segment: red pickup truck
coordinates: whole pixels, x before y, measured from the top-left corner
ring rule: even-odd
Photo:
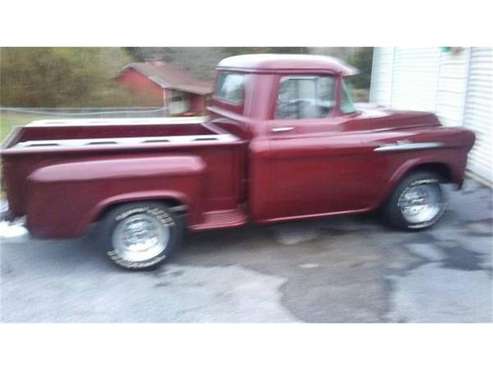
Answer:
[[[1,152],[4,184],[8,201],[10,219],[24,217],[28,231],[37,238],[69,238],[81,236],[93,223],[98,223],[102,246],[112,261],[128,269],[141,269],[159,265],[179,246],[185,229],[193,231],[241,226],[247,222],[266,223],[331,215],[360,213],[379,209],[390,225],[410,230],[424,229],[436,223],[445,211],[446,204],[440,183],[462,184],[468,153],[476,138],[470,130],[443,127],[433,113],[394,110],[353,104],[345,80],[357,70],[333,58],[317,56],[289,55],[244,55],[224,59],[217,67],[216,86],[207,117],[183,118],[55,120],[36,121],[14,130],[7,139]]]

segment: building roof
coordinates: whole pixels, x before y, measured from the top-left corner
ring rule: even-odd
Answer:
[[[213,93],[213,83],[210,81],[206,81],[195,79],[191,74],[191,73],[175,65],[162,62],[143,62],[141,63],[130,63],[122,69],[121,73],[128,69],[133,69],[144,75],[155,83],[164,88],[178,90],[200,95],[207,95]]]
[[[227,69],[245,71],[311,71],[309,70],[318,71],[327,70],[331,72],[345,76],[357,74],[358,70],[336,58],[325,56],[316,55],[288,54],[248,54],[224,58],[218,65],[218,69]]]

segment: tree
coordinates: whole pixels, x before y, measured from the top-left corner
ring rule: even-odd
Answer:
[[[351,82],[354,88],[359,89],[370,89],[371,72],[372,66],[373,48],[369,47],[363,47],[361,48],[357,48],[353,55],[348,58],[348,63],[355,67],[359,69],[359,74],[351,78]]]
[[[120,48],[0,48],[0,105],[5,106],[19,106],[42,107],[104,105],[118,101],[126,100],[125,93],[112,82],[119,69],[131,59]]]
[[[302,47],[160,47],[145,47],[141,48],[137,47],[124,48],[133,58],[139,61],[160,60],[179,65],[190,71],[196,78],[210,80],[214,78],[216,65],[222,59],[230,56],[243,54],[274,53],[296,53],[303,54],[309,52],[308,48]]]

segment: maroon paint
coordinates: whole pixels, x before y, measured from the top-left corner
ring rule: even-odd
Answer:
[[[385,109],[362,109],[353,114],[344,114],[338,109],[341,95],[337,92],[336,107],[330,116],[322,119],[280,120],[273,118],[280,76],[287,74],[330,74],[337,79],[336,89],[340,90],[342,77],[353,72],[350,68],[329,60],[306,58],[299,60],[281,57],[277,60],[258,57],[251,59],[227,59],[218,66],[219,70],[241,71],[248,74],[244,105],[232,106],[213,97],[210,108],[210,122],[202,125],[195,124],[50,127],[24,127],[13,137],[2,152],[4,175],[10,207],[15,216],[27,215],[28,227],[33,234],[45,237],[69,237],[81,235],[111,205],[145,199],[167,199],[187,206],[187,225],[192,230],[239,226],[249,220],[260,223],[336,214],[365,212],[378,208],[406,173],[420,166],[436,166],[453,184],[462,185],[468,152],[474,143],[474,134],[467,129],[442,127],[434,114],[421,112],[397,111]],[[11,147],[17,142],[26,140],[208,134],[212,132],[231,132],[239,139],[230,143],[199,142],[188,144],[156,144],[70,148],[39,148],[28,152]],[[444,146],[434,149],[394,152],[374,152],[379,145],[396,143],[399,139],[414,142],[440,142]],[[293,127],[292,131],[274,134],[272,127]]]

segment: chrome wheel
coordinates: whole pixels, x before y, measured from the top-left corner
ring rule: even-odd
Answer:
[[[436,218],[443,210],[445,206],[443,201],[440,187],[438,183],[435,182],[431,183],[424,183],[412,184],[403,191],[399,198],[398,203],[402,216],[404,217],[406,221],[412,224],[425,224],[430,222]]]
[[[144,213],[139,213],[124,219],[115,227],[112,238],[114,251],[122,260],[130,262],[140,262],[149,260],[161,254],[167,247],[170,237],[170,232],[169,225],[164,224],[157,218],[152,215]]]

